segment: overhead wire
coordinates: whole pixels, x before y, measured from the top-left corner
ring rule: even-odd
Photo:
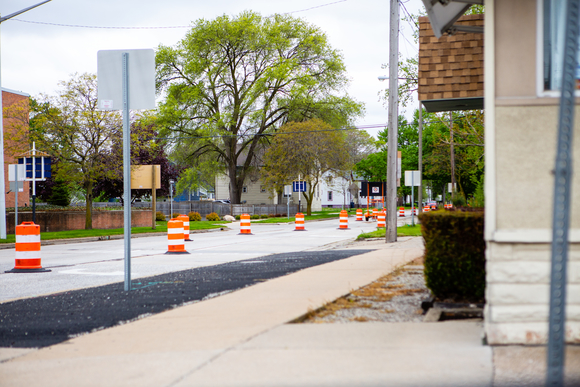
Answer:
[[[62,27],[78,28],[97,29],[112,29],[135,30],[160,29],[168,29],[191,28],[191,25],[169,26],[155,26],[147,27],[149,26],[137,27],[115,26],[95,26],[81,25],[65,24],[45,22],[37,21],[25,20],[17,18],[11,18],[12,21],[17,21],[26,23],[46,25]],[[297,13],[309,11],[315,9],[329,6],[341,3],[348,1],[349,0],[340,0],[329,3],[319,5],[304,9],[282,13],[284,15],[292,14]]]

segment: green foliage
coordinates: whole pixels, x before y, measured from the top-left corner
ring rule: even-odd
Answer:
[[[206,215],[206,220],[209,221],[219,221],[220,219],[219,215],[215,212],[209,213],[211,214]]]
[[[258,215],[252,215],[251,214],[250,219],[255,219],[253,220],[257,219],[260,219],[260,216]]]
[[[180,213],[173,213],[172,215],[171,213],[171,218],[174,219],[181,215]]]
[[[267,18],[248,10],[234,17],[224,15],[212,20],[199,19],[176,47],[159,46],[156,54],[158,91],[168,96],[159,107],[162,129],[159,135],[179,140],[182,156],[192,163],[217,161],[230,178],[230,200],[239,204],[244,183],[259,165],[256,155],[267,145],[268,135],[274,134],[281,124],[288,120],[304,120],[316,117],[336,125],[344,125],[363,112],[362,105],[354,101],[343,92],[348,79],[341,54],[330,46],[323,32],[302,20],[289,15],[275,15]]]
[[[236,215],[235,218],[236,220],[240,220],[241,218],[241,216],[240,215]]]
[[[419,214],[422,227],[422,232],[425,242],[425,276],[427,286],[437,298],[442,299],[452,298],[458,300],[478,302],[483,300],[485,292],[485,252],[484,229],[484,211],[440,211]]]
[[[162,211],[157,211],[156,214],[156,221],[164,221],[166,220],[165,216]]]
[[[60,206],[68,206],[70,203],[70,193],[68,185],[63,179],[56,179],[55,185],[52,190],[52,194],[47,202],[50,204]]]
[[[188,214],[189,220],[193,222],[194,221],[201,221],[202,219],[202,218],[199,212],[189,212]]]
[[[465,207],[466,203],[466,201],[463,195],[460,194],[456,194],[456,195],[452,197],[452,203],[454,207],[459,208],[461,207]]]
[[[266,219],[270,217],[267,215],[261,215],[262,220],[263,219]]]
[[[469,200],[469,206],[475,208],[484,208],[485,206],[484,183],[484,175],[482,175],[477,185],[473,195]]]
[[[344,133],[332,130],[331,126],[318,119],[313,119],[305,122],[291,122],[284,125],[273,139],[264,157],[264,165],[261,171],[263,184],[268,189],[280,192],[285,185],[298,178],[299,173],[307,185],[307,191],[302,193],[307,203],[307,215],[311,215],[311,208],[317,186],[322,180],[324,174],[328,172],[335,172],[349,170],[352,166],[349,162],[349,158]]]

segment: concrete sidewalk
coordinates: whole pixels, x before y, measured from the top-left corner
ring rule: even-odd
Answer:
[[[379,241],[360,243],[345,248],[377,248],[372,252],[314,267],[205,301],[178,308],[116,327],[81,336],[60,344],[38,350],[0,349],[0,379],[3,386],[309,386],[492,386],[492,349],[481,344],[481,324],[471,322],[415,323],[289,324],[285,323],[373,281],[397,267],[423,255],[422,238],[400,238],[398,243],[389,244]]]

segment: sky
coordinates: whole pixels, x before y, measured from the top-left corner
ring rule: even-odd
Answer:
[[[278,13],[290,13],[318,27],[327,35],[330,45],[342,53],[350,81],[348,92],[354,99],[365,104],[366,114],[355,122],[359,126],[373,126],[377,128],[366,130],[373,136],[387,124],[387,109],[377,95],[388,86],[388,82],[380,82],[377,76],[388,75],[388,70],[381,67],[388,62],[389,38],[389,0],[295,0],[291,2],[275,0],[248,0],[244,1],[224,0],[170,0],[158,1],[136,0],[54,0],[2,23],[0,29],[1,56],[0,61],[2,87],[26,93],[34,97],[42,93],[54,96],[59,89],[59,82],[69,80],[74,73],[97,73],[97,54],[98,50],[156,48],[160,45],[175,46],[185,35],[191,25],[198,19],[211,20],[224,14],[235,16],[245,10],[252,10],[266,16]],[[414,25],[402,20],[400,24],[399,51],[403,58],[416,56],[419,50],[412,37]],[[0,13],[2,17],[43,1],[38,0],[0,0]],[[417,13],[422,7],[422,0],[408,0],[403,4],[410,13]],[[400,113],[410,117],[413,109],[408,108]],[[118,27],[114,28],[91,28],[87,27]],[[150,27],[178,27],[174,28],[154,28]]]

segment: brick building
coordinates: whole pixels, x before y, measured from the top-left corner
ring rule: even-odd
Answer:
[[[10,189],[8,170],[9,164],[16,164],[18,158],[14,157],[30,148],[27,140],[28,124],[28,119],[29,95],[24,93],[4,88],[2,88],[2,104],[4,116],[3,124],[4,142],[4,167],[6,193]],[[24,192],[18,193],[18,202],[19,206],[30,205],[29,182],[24,182]],[[10,192],[5,194],[6,208],[14,207],[15,199],[15,192]]]

